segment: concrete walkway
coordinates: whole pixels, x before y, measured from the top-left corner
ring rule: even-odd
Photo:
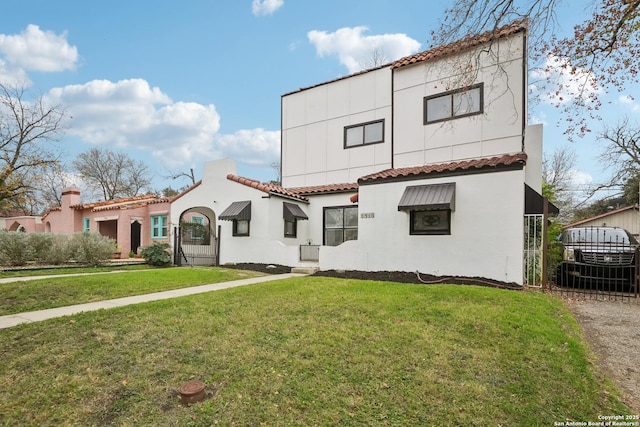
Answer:
[[[35,322],[53,318],[77,314],[83,312],[106,309],[147,302],[167,299],[208,292],[253,284],[285,279],[287,278],[304,276],[304,274],[289,273],[289,274],[270,275],[204,285],[140,295],[88,303],[29,312],[19,313],[10,315],[0,316],[0,329],[10,328],[19,324]],[[29,277],[14,278],[6,281],[33,280],[45,278],[45,276]]]

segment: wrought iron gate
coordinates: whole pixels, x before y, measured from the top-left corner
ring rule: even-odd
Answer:
[[[198,265],[217,265],[218,259],[218,247],[219,241],[214,232],[208,227],[199,227],[195,228],[192,224],[184,223],[179,227],[174,227],[174,264],[178,266],[187,265],[193,266]]]
[[[547,244],[546,255],[547,269],[546,273],[547,289],[560,295],[572,298],[623,301],[637,300],[640,296],[639,284],[640,260],[640,248],[623,245],[619,245],[610,249],[611,253],[599,253],[586,247],[578,254],[573,256],[585,257],[586,262],[589,256],[599,257],[597,264],[567,262],[568,255],[564,252],[575,250],[563,246],[562,241],[554,241]]]

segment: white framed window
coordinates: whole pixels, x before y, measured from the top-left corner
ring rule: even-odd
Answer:
[[[483,113],[483,82],[469,87],[454,90],[424,98],[424,125],[429,124]]]
[[[345,127],[344,136],[344,148],[350,148],[364,145],[380,143],[384,142],[384,120],[374,121]]]

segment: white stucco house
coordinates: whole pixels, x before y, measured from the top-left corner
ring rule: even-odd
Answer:
[[[482,277],[521,284],[523,280],[524,217],[541,204],[542,127],[527,124],[527,23],[518,22],[500,29],[419,53],[379,67],[282,95],[281,162],[282,185],[273,185],[238,176],[235,161],[227,159],[205,163],[202,181],[171,203],[171,218],[182,218],[195,212],[205,216],[212,232],[211,247],[219,264],[248,262],[281,264],[291,266],[312,265],[322,270],[417,271],[425,274]],[[174,241],[177,262],[194,260],[177,237]]]

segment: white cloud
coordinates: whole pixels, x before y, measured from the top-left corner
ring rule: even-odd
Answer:
[[[150,87],[147,81],[140,79],[116,81],[95,80],[85,84],[52,89],[48,95],[50,101],[65,104],[72,119],[67,133],[78,137],[85,142],[116,148],[147,151],[163,165],[172,168],[212,159],[230,157],[247,164],[267,166],[277,159],[279,151],[279,132],[271,132],[260,129],[240,131],[232,135],[219,135],[220,117],[213,104],[204,105],[192,102],[175,102],[157,87]]]
[[[369,67],[375,53],[383,56],[386,63],[414,53],[420,49],[420,43],[404,34],[389,34],[370,36],[362,35],[368,28],[364,26],[350,28],[342,28],[332,33],[314,30],[307,33],[308,41],[314,45],[318,56],[334,55],[338,57],[341,64],[345,65],[350,73],[358,72],[365,68]]]
[[[262,15],[270,15],[280,8],[284,5],[284,0],[252,0],[252,13],[257,16]]]
[[[539,124],[546,126],[548,125],[546,112],[542,111],[538,111],[537,113],[532,115],[530,119],[530,122],[532,125]]]
[[[66,32],[58,35],[50,31],[43,31],[36,25],[30,24],[22,33],[15,35],[0,34],[0,53],[9,64],[16,68],[29,71],[56,72],[75,69],[78,58],[77,48],[68,44]]]
[[[571,170],[569,173],[569,180],[572,188],[583,188],[593,183],[593,178],[590,174],[583,171],[577,170]]]
[[[552,55],[548,55],[542,67],[535,70],[530,73],[530,80],[539,82],[529,85],[530,92],[537,95],[542,102],[553,105],[557,105],[569,103],[575,99],[581,98],[581,102],[590,103],[593,96],[601,91],[597,84],[592,78],[587,71],[579,68],[574,70],[567,58],[563,58]]]
[[[260,128],[249,130],[241,130],[231,135],[221,135],[216,138],[216,149],[226,157],[237,159],[249,165],[262,166],[268,166],[279,159],[280,147],[280,131],[268,131]]]
[[[20,68],[11,65],[0,59],[0,82],[6,85],[19,87],[24,86],[26,87],[31,85],[31,82],[25,71]]]
[[[640,111],[640,104],[633,97],[625,95],[621,95],[618,99],[618,102],[623,105],[627,106],[631,111],[635,112]]]

